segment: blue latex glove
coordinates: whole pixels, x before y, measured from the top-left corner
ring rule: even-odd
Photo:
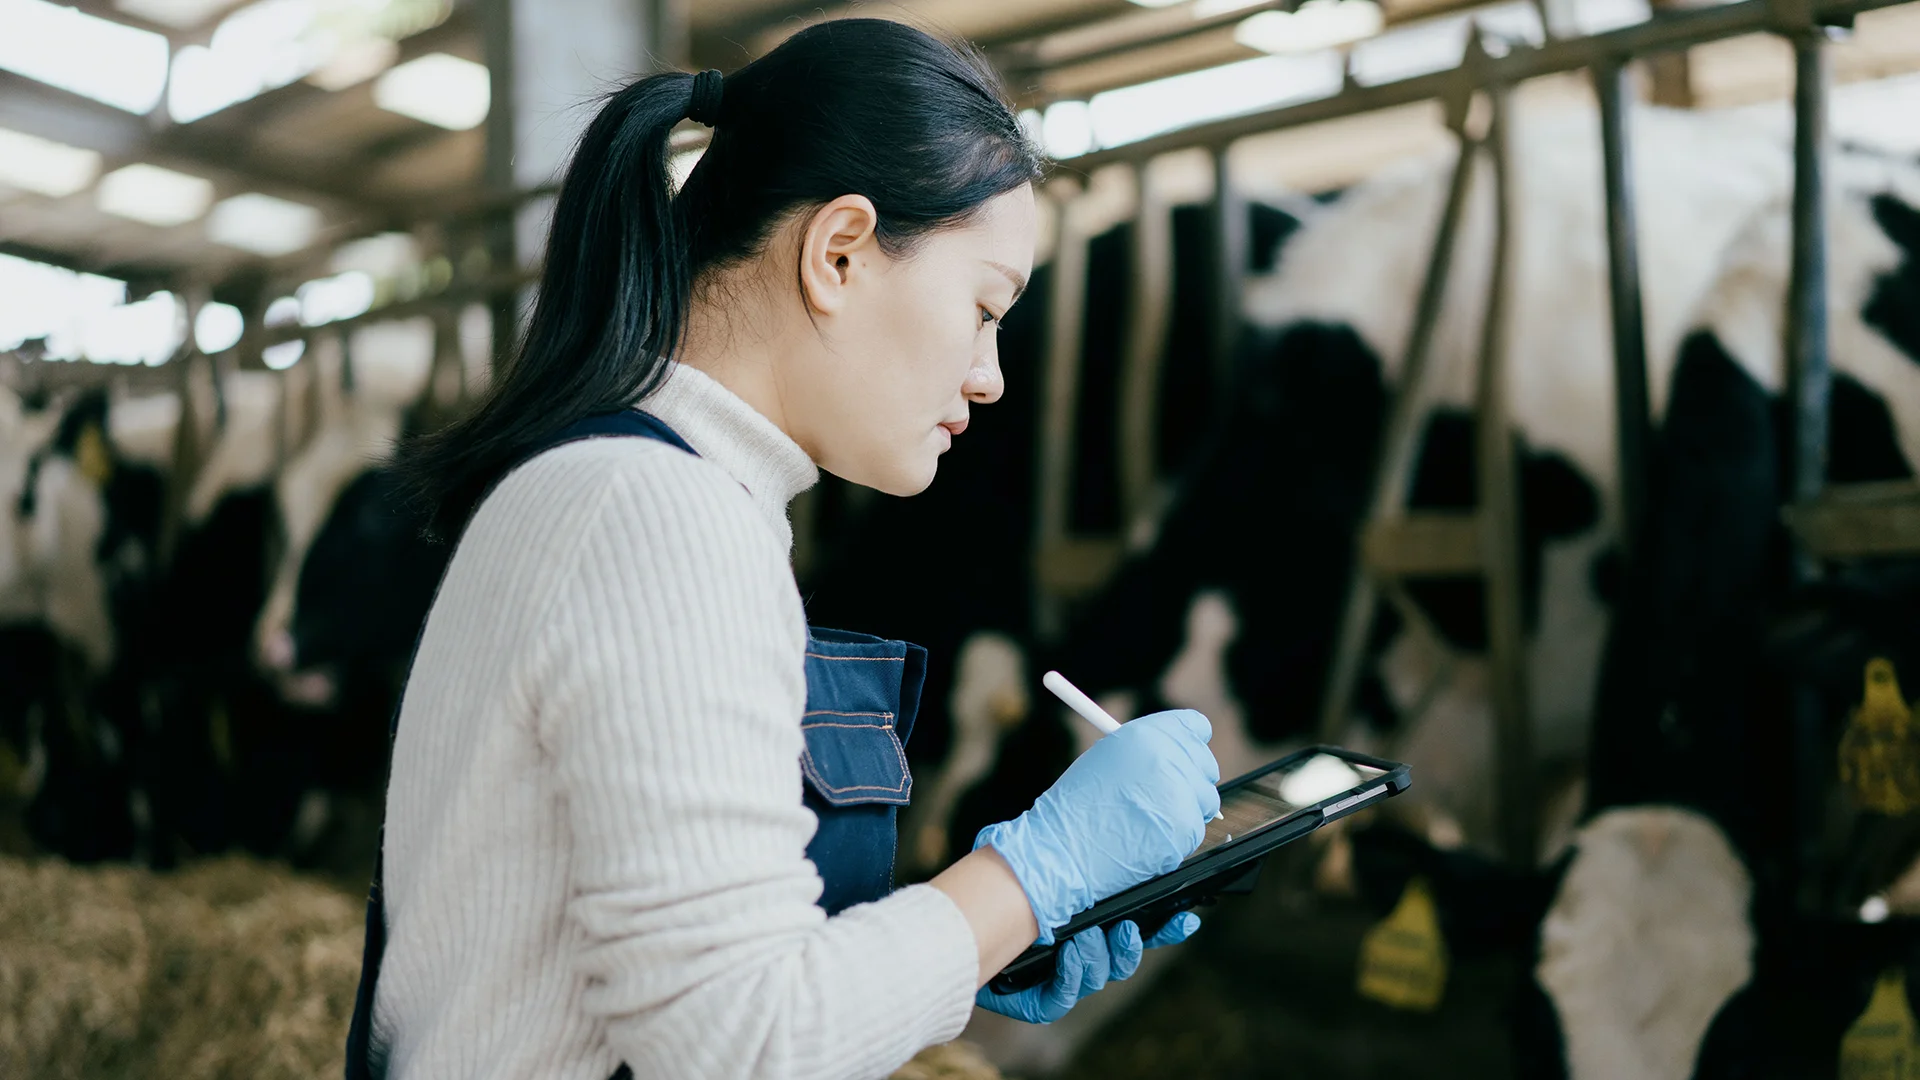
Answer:
[[[976,1005],[990,1011],[1029,1023],[1048,1024],[1065,1016],[1078,1000],[1103,988],[1109,982],[1124,981],[1136,972],[1144,950],[1183,942],[1199,926],[1199,917],[1191,913],[1181,913],[1171,918],[1153,938],[1142,944],[1139,928],[1132,921],[1119,922],[1109,932],[1095,926],[1070,939],[1058,950],[1056,976],[1052,982],[1003,996],[983,987],[976,996]]]
[[[1190,710],[1173,710],[1134,719],[1096,742],[1019,818],[989,826],[978,834],[974,848],[990,844],[1007,862],[1026,895],[1040,929],[1039,945],[1054,942],[1053,930],[1102,899],[1176,868],[1204,839],[1206,824],[1220,809],[1218,765],[1207,746],[1212,728],[1203,714]]]

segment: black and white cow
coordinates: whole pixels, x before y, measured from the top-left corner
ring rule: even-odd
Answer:
[[[224,783],[209,787],[222,795],[198,815],[208,827],[233,829],[225,839],[265,853],[304,855],[329,822],[332,794],[376,792],[384,773],[387,727],[405,665],[445,559],[445,551],[421,538],[422,522],[395,502],[387,459],[423,404],[431,349],[421,325],[363,331],[355,340],[346,391],[331,394],[334,370],[323,368],[319,417],[298,448],[271,470],[258,471],[256,440],[236,430],[232,469],[203,476],[194,505],[205,514],[182,541],[173,576],[181,593],[216,587],[224,565],[238,574],[192,647],[202,678],[180,684],[183,724],[225,717],[224,729],[208,732]]]
[[[115,427],[106,393],[93,392],[23,410],[10,394],[0,465],[8,498],[0,593],[0,664],[8,670],[0,726],[14,757],[23,754],[34,763],[15,785],[27,835],[38,845],[80,860],[122,857],[133,850],[138,812],[131,799],[131,763],[144,737],[132,673],[138,662],[139,639],[126,631],[150,617],[164,489],[163,463],[117,450],[116,434],[140,443],[139,427],[153,418],[136,410]]]
[[[1568,323],[1557,349],[1515,352],[1515,418],[1523,436],[1564,454],[1601,495],[1600,528],[1547,554],[1543,617],[1533,634],[1533,704],[1542,742],[1587,743],[1588,819],[1557,868],[1534,879],[1379,834],[1357,840],[1356,872],[1385,908],[1412,871],[1435,880],[1451,942],[1466,947],[1538,928],[1534,1023],[1522,1026],[1527,1073],[1581,1077],[1758,1075],[1768,1053],[1802,1052],[1830,1064],[1845,1008],[1825,1005],[1810,1049],[1758,1037],[1769,1017],[1793,1010],[1811,980],[1858,1012],[1874,972],[1861,956],[1822,967],[1784,929],[1798,816],[1818,811],[1791,801],[1805,749],[1794,743],[1780,656],[1770,655],[1761,635],[1785,582],[1777,507],[1784,498],[1784,416],[1778,403],[1788,242],[1787,190],[1749,191],[1756,177],[1784,184],[1785,146],[1764,137],[1733,137],[1706,118],[1649,113],[1636,118],[1641,140],[1661,150],[1642,158],[1643,231],[1655,413],[1661,423],[1647,536],[1630,578],[1589,593],[1616,509],[1611,470],[1611,401],[1600,293],[1544,305],[1537,320]],[[1854,151],[1836,161],[1832,296],[1834,386],[1829,482],[1907,479],[1920,455],[1920,342],[1911,313],[1920,307],[1920,174],[1912,164]],[[1572,124],[1570,145],[1536,136],[1519,144],[1523,163],[1594,168],[1586,124]],[[1486,760],[1430,754],[1414,731],[1399,752],[1418,767],[1442,760],[1441,789],[1486,773]],[[1599,242],[1597,210],[1577,229],[1542,229],[1578,267]],[[1278,309],[1324,320],[1329,298],[1308,281]],[[1531,277],[1522,247],[1515,342],[1525,342]],[[1521,169],[1528,213],[1543,190],[1567,202],[1574,178],[1531,186]],[[1460,738],[1459,718],[1428,712],[1429,731]],[[1695,225],[1718,243],[1672,253]],[[1716,174],[1730,160],[1751,165],[1722,189]],[[1615,599],[1609,642],[1595,604]],[[1876,649],[1910,653],[1913,646],[1882,634]]]
[[[1521,990],[1516,1048],[1523,1075],[1691,1077],[1815,1075],[1831,1070],[1841,1032],[1863,1006],[1881,966],[1915,944],[1911,932],[1890,925],[1816,934],[1792,912],[1798,827],[1810,815],[1824,816],[1840,722],[1859,697],[1865,660],[1884,656],[1903,670],[1920,668],[1920,630],[1910,617],[1920,598],[1920,567],[1910,562],[1861,565],[1801,594],[1787,594],[1778,524],[1785,423],[1775,402],[1704,333],[1688,339],[1656,445],[1654,483],[1644,543],[1622,587],[1602,669],[1589,778],[1589,815],[1564,858],[1541,872],[1503,868],[1466,852],[1440,852],[1389,827],[1360,833],[1354,840],[1361,890],[1384,912],[1415,872],[1434,884],[1450,946],[1461,951],[1511,947],[1534,956]],[[1888,826],[1863,818],[1834,853],[1835,870],[1819,888],[1852,907],[1896,876],[1899,852],[1870,842]],[[1862,409],[1834,438],[1831,473],[1898,471],[1899,447],[1885,412],[1841,400],[1834,410]],[[1795,738],[1788,675],[1813,686],[1827,707],[1811,804],[1799,800],[1805,751]]]
[[[295,372],[316,398],[289,402],[283,375],[231,372],[222,379],[223,422],[193,476],[172,476],[170,454],[181,409],[172,395],[108,404],[103,394],[86,396],[38,434],[39,445],[18,454],[17,506],[0,567],[19,567],[0,581],[1,636],[0,663],[30,671],[64,672],[74,719],[56,726],[11,707],[22,758],[36,761],[28,830],[38,847],[77,858],[138,857],[164,866],[179,857],[240,846],[263,854],[299,856],[326,822],[326,791],[376,789],[384,766],[386,718],[444,557],[393,504],[383,461],[420,404],[431,350],[412,337],[375,331],[359,334],[348,391],[333,393],[338,366],[319,376]],[[172,559],[160,567],[154,544],[167,482],[187,486]],[[23,421],[8,446],[31,444],[38,429]],[[64,668],[41,662],[41,655],[74,657]],[[8,699],[48,692],[10,686]]]
[[[1183,645],[1186,608],[1211,591],[1230,608],[1238,633],[1224,648],[1225,682],[1253,737],[1266,742],[1307,732],[1315,719],[1385,401],[1393,389],[1450,162],[1432,159],[1403,166],[1357,185],[1311,214],[1285,243],[1276,271],[1248,286],[1247,317],[1259,329],[1226,422],[1187,479],[1152,548],[1130,562],[1082,621],[1058,663],[1095,692],[1131,688],[1149,706]],[[1510,322],[1512,411],[1521,453],[1530,708],[1542,760],[1584,758],[1614,575],[1610,557],[1618,511],[1597,134],[1591,113],[1523,114],[1516,137],[1516,242]],[[1701,116],[1644,110],[1635,119],[1651,386],[1656,418],[1665,411],[1679,361],[1715,342],[1765,393],[1778,393],[1790,167],[1781,142]],[[1909,315],[1920,295],[1901,247],[1920,199],[1920,169],[1851,153],[1834,170],[1845,191],[1833,218],[1835,429],[1856,427],[1864,410],[1892,428],[1893,442],[1859,464],[1836,438],[1835,480],[1899,476],[1920,454],[1920,366]],[[1491,729],[1478,653],[1486,640],[1477,581],[1413,581],[1408,590],[1441,631],[1438,643],[1383,620],[1362,714],[1399,721],[1398,752],[1422,768],[1421,798],[1439,802],[1475,841],[1489,836]],[[1409,500],[1415,508],[1473,504],[1471,404],[1491,233],[1490,193],[1483,168],[1469,204],[1432,359],[1435,413],[1424,432]]]
[[[1451,161],[1428,159],[1393,168],[1301,213],[1272,273],[1250,284],[1244,305],[1252,333],[1228,418],[1197,444],[1176,499],[1148,545],[1077,619],[1065,645],[1029,660],[1027,677],[1056,665],[1095,694],[1126,691],[1137,709],[1216,698],[1216,728],[1245,730],[1252,755],[1312,731],[1383,411],[1393,390]],[[1773,876],[1747,845],[1768,811],[1711,782],[1676,804],[1672,776],[1692,773],[1725,733],[1706,718],[1692,754],[1640,774],[1629,760],[1668,710],[1646,711],[1648,678],[1670,694],[1675,673],[1609,674],[1629,661],[1606,651],[1613,602],[1649,584],[1623,581],[1613,556],[1619,503],[1597,126],[1592,113],[1523,111],[1515,134],[1516,244],[1509,318],[1511,409],[1520,450],[1531,717],[1542,762],[1593,760],[1591,807],[1628,816],[1593,816],[1580,839],[1596,859],[1611,843],[1622,866],[1708,868],[1703,920],[1741,923],[1743,896],[1766,895]],[[1668,453],[1681,454],[1687,433],[1767,416],[1767,439],[1729,442],[1691,481],[1721,494],[1690,504],[1699,520],[1740,533],[1713,570],[1726,603],[1760,603],[1751,591],[1778,563],[1730,553],[1777,546],[1778,464],[1737,515],[1728,501],[1776,449],[1791,176],[1789,149],[1779,138],[1702,115],[1636,110],[1634,129],[1652,403],[1657,424],[1683,405]],[[1849,151],[1834,163],[1832,346],[1836,375],[1830,479],[1841,482],[1907,475],[1920,456],[1919,171],[1910,163]],[[1408,589],[1439,631],[1437,639],[1381,618],[1352,739],[1382,746],[1364,727],[1386,727],[1385,750],[1414,763],[1422,781],[1411,796],[1452,821],[1470,846],[1491,836],[1492,727],[1481,657],[1486,634],[1477,581],[1414,581]],[[1474,504],[1471,406],[1492,231],[1491,195],[1484,167],[1472,196],[1434,349],[1434,414],[1423,433],[1411,498],[1414,507],[1463,508]],[[957,801],[948,848],[961,851],[977,825],[1022,809],[1074,752],[1074,731],[1040,708],[1004,737],[994,769]],[[909,532],[937,555],[885,584],[904,598],[966,559],[1019,576],[1026,533],[1003,555],[964,546],[944,560],[934,530]],[[1752,924],[1723,937],[1699,970],[1738,976]],[[934,514],[940,482],[921,505],[940,529],[966,529],[981,504],[957,499]],[[1695,595],[1692,619],[1671,628],[1711,642],[1727,615]],[[962,623],[969,598],[956,588],[925,619]],[[1636,710],[1640,719],[1606,722],[1625,750],[1594,740],[1595,716]],[[1496,921],[1530,935],[1554,890],[1533,889],[1536,915]],[[1103,305],[1090,301],[1084,379],[1099,380],[1093,326]],[[1078,499],[1076,525],[1099,527],[1099,500]],[[1661,976],[1697,989],[1714,981],[1674,967]],[[1123,258],[1119,244],[1090,261],[1096,270]],[[1770,748],[1747,746],[1740,754],[1765,768]],[[1648,895],[1689,885],[1648,878]],[[1028,525],[1020,506],[991,512]],[[942,469],[982,447],[970,441]]]

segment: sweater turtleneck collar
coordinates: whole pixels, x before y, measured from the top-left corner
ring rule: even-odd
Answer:
[[[667,424],[703,457],[721,468],[742,485],[789,551],[793,540],[787,507],[793,498],[818,482],[819,470],[807,453],[775,424],[704,371],[675,362],[664,384],[638,406]]]

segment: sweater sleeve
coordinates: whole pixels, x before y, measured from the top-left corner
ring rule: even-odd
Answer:
[[[741,1078],[884,1077],[923,1047],[957,1037],[969,1017],[977,968],[976,945],[964,916],[946,895],[924,884],[828,918],[815,904],[822,884],[805,852],[816,818],[802,803],[799,720],[804,707],[804,621],[783,550],[742,490],[707,463],[676,455],[640,470],[608,470],[599,507],[580,534],[571,566],[561,567],[538,649],[534,682],[539,733],[564,793],[574,851],[570,910],[585,1010],[604,1027],[609,1048],[639,1076]]]

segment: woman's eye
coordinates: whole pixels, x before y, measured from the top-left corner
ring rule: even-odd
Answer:
[[[997,322],[999,319],[983,306],[978,308],[979,313],[981,317],[981,323],[983,326]]]

